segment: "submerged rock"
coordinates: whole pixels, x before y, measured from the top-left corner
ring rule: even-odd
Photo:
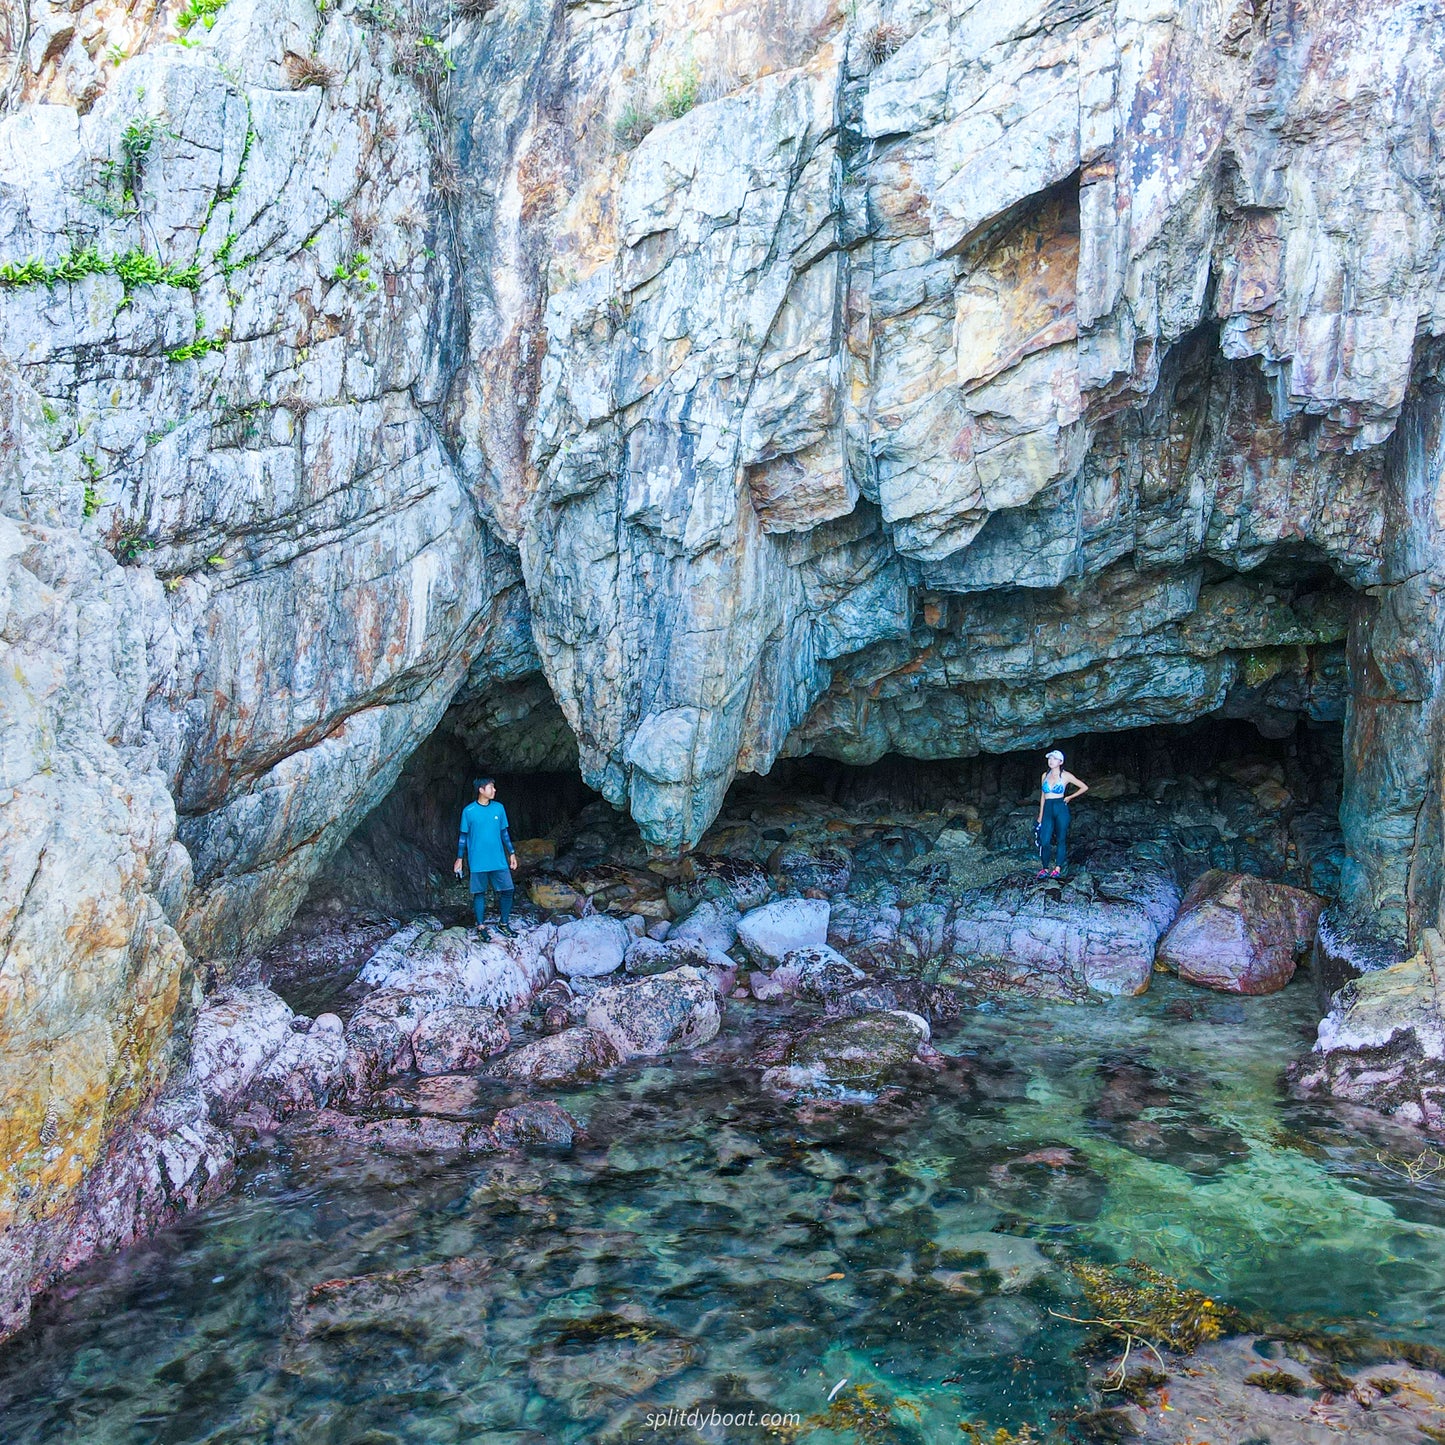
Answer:
[[[504,1147],[488,1124],[424,1115],[367,1119],[326,1108],[309,1117],[294,1129],[293,1137],[305,1136],[390,1154],[423,1153],[442,1153],[472,1155],[493,1153]]]
[[[1298,957],[1311,946],[1324,900],[1306,891],[1244,875],[1211,869],[1196,880],[1185,897],[1173,925],[1158,947],[1158,961],[1187,981],[1228,992],[1257,996],[1276,992],[1293,978]]]
[[[571,1148],[579,1126],[576,1120],[561,1106],[552,1101],[529,1101],[502,1109],[495,1116],[492,1127],[499,1142],[506,1147],[528,1144],[539,1144],[557,1148]]]
[[[830,904],[822,900],[795,898],[780,900],[755,909],[741,918],[737,926],[738,941],[752,962],[760,968],[771,968],[782,962],[786,955],[798,949],[826,945]]]
[[[1180,1369],[1166,1356],[1167,1374],[1151,1371],[1146,1389],[1115,1392],[1109,1399],[1121,1423],[1105,1438],[1138,1440],[1143,1445],[1189,1445],[1201,1439],[1220,1442],[1269,1441],[1271,1445],[1316,1445],[1325,1438],[1350,1441],[1350,1445],[1412,1445],[1434,1436],[1442,1418],[1440,1402],[1445,1399],[1445,1376],[1397,1358],[1357,1364],[1297,1343],[1285,1349],[1267,1338],[1240,1335],[1207,1343],[1187,1356]],[[1150,1390],[1167,1388],[1167,1411]],[[1369,1352],[1390,1354],[1388,1345]]]
[[[596,1078],[621,1063],[621,1054],[605,1033],[587,1027],[574,1026],[526,1044],[501,1058],[488,1068],[494,1076],[521,1083],[551,1085],[569,1083]]]
[[[919,1057],[920,1050],[928,1041],[928,1026],[921,1018],[905,1012],[878,1012],[831,1019],[809,1030],[788,1046],[785,1065],[768,1069],[763,1076],[764,1086],[790,1095],[834,1087],[874,1089],[884,1084]]]
[[[1424,930],[1421,949],[1409,959],[1363,976],[1339,990],[1330,1013],[1321,1021],[1312,1054],[1293,1071],[1294,1089],[1301,1095],[1326,1095],[1358,1104],[1445,1139],[1445,944],[1436,930]]]
[[[388,1154],[438,1153],[462,1155],[483,1155],[531,1144],[570,1148],[578,1127],[576,1120],[554,1101],[531,1101],[501,1109],[489,1124],[473,1118],[454,1117],[468,1101],[452,1086],[443,1102],[448,1111],[430,1114],[419,1108],[402,1116],[360,1117],[328,1108],[291,1125],[291,1137],[324,1140]],[[429,1096],[423,1092],[417,1102],[426,1103]]]
[[[527,1375],[540,1394],[561,1404],[570,1415],[580,1420],[600,1415],[687,1368],[698,1357],[698,1347],[662,1321],[629,1308],[625,1313],[597,1315],[561,1322],[552,1327],[551,1338],[531,1350]]]

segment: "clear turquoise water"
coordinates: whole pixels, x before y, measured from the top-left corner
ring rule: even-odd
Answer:
[[[1412,1147],[1336,1110],[1288,1101],[1279,1076],[1312,1036],[1313,1003],[1303,982],[1268,1000],[1229,1000],[1163,980],[1143,999],[1079,1006],[1012,1005],[974,1014],[938,1041],[972,1064],[899,1101],[800,1110],[766,1097],[726,1044],[704,1057],[633,1070],[559,1098],[587,1123],[588,1137],[572,1154],[495,1158],[446,1166],[338,1159],[292,1147],[251,1161],[235,1194],[156,1240],[82,1270],[38,1308],[33,1328],[0,1350],[0,1435],[6,1442],[302,1442],[306,1444],[774,1439],[761,1428],[654,1428],[647,1418],[670,1407],[815,1413],[841,1378],[911,1401],[885,1438],[957,1442],[959,1419],[1043,1425],[1085,1399],[1087,1370],[1074,1354],[1085,1332],[1058,1316],[1080,1310],[1064,1259],[1140,1257],[1240,1308],[1445,1340],[1445,1178],[1411,1185],[1391,1157]],[[340,1301],[306,1307],[307,1292],[323,1280],[422,1269],[340,1294]],[[729,1029],[755,1027],[767,1014],[734,1011]],[[855,1438],[815,1429],[811,1441]]]

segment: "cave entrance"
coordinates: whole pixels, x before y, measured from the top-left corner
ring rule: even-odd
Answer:
[[[1033,833],[1043,748],[932,762],[892,754],[864,767],[816,757],[780,760],[767,775],[737,778],[716,819],[683,869],[653,860],[634,823],[580,781],[571,735],[549,695],[527,707],[504,707],[505,725],[455,707],[409,761],[388,797],[367,817],[315,885],[292,927],[262,959],[262,974],[297,1008],[334,1007],[337,993],[400,919],[429,913],[452,925],[471,921],[469,890],[452,877],[457,821],[477,771],[495,774],[521,860],[518,917],[567,916],[587,906],[649,925],[686,909],[692,872],[705,879],[715,858],[743,861],[784,891],[907,898],[984,887],[1038,866]],[[1342,725],[1296,717],[1289,729],[1215,715],[1187,724],[1051,739],[1092,791],[1071,813],[1070,875],[1107,872],[1123,859],[1171,873],[1183,889],[1209,867],[1244,872],[1338,896],[1344,853],[1339,817],[1343,764]]]
[[[1172,869],[1184,887],[1209,866],[1250,873],[1337,896],[1343,855],[1339,816],[1343,761],[1341,724],[1298,718],[1265,734],[1251,721],[1214,716],[1190,723],[1058,738],[1068,769],[1090,784],[1089,798],[1074,808],[1069,853],[1081,864],[1099,845],[1145,853]],[[308,908],[403,917],[429,911],[453,923],[468,916],[468,898],[452,877],[457,821],[478,771],[495,774],[522,861],[522,888],[540,875],[569,881],[604,866],[646,870],[651,857],[634,824],[580,780],[570,732],[551,700],[511,719],[510,741],[455,707],[409,762],[389,795],[365,820],[313,888]],[[864,767],[817,757],[779,760],[769,774],[738,777],[696,853],[738,857],[776,868],[778,851],[797,838],[833,842],[885,871],[929,866],[925,856],[951,844],[956,883],[1024,865],[1031,859],[1042,748],[930,762],[892,754]],[[543,766],[517,767],[520,758]]]
[[[1288,730],[1276,725],[1265,735],[1251,722],[1214,715],[1194,722],[1054,739],[1066,755],[1066,768],[1091,785],[1090,795],[1072,810],[1070,860],[1082,863],[1099,847],[1145,854],[1173,869],[1183,887],[1210,866],[1245,872],[1337,896],[1344,853],[1339,814],[1343,769],[1342,724],[1297,718]],[[930,762],[890,754],[872,765],[856,766],[814,757],[781,761],[765,776],[737,780],[698,851],[749,854],[763,862],[801,834],[826,833],[878,864],[889,857],[901,871],[926,870],[948,856],[958,885],[983,880],[1031,861],[1043,748]]]

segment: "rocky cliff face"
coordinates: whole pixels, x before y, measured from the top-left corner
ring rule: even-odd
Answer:
[[[1440,890],[1439,388],[1445,31],[1437,5],[1304,3],[1016,4],[735,0],[509,0],[413,10],[382,0],[203,0],[182,12],[31,0],[12,10],[0,164],[1,927],[5,1323],[22,1319],[31,1284],[153,1216],[97,1225],[81,1181],[126,1176],[127,1120],[174,1116],[174,1029],[208,970],[264,943],[452,705],[449,733],[531,765],[565,756],[546,686],[573,733],[582,772],[665,850],[696,842],[735,776],[790,754],[951,756],[1218,712],[1281,729],[1300,714],[1347,719],[1347,891],[1401,933],[1435,919]],[[197,1124],[172,1194],[188,1203],[222,1167]]]

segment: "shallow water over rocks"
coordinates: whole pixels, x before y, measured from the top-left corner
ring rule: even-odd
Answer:
[[[1087,1314],[1067,1261],[1142,1259],[1245,1313],[1430,1342],[1445,1338],[1445,1177],[1406,1178],[1415,1141],[1337,1108],[1288,1100],[1280,1071],[1310,1043],[1315,1016],[1307,980],[1264,1000],[1217,996],[1162,977],[1145,997],[1083,1004],[989,1003],[934,1034],[934,1046],[957,1059],[869,1102],[789,1102],[763,1089],[748,1056],[780,1016],[774,1005],[731,1005],[719,1038],[691,1055],[624,1067],[600,1082],[551,1094],[585,1126],[572,1150],[463,1159],[381,1158],[301,1131],[244,1162],[239,1190],[158,1238],[71,1275],[0,1355],[0,1419],[7,1442],[307,1442],[577,1442],[699,1438],[647,1420],[671,1409],[816,1415],[840,1379],[902,1401],[876,1436],[814,1428],[800,1438],[958,1441],[960,1420],[1049,1429],[1100,1403],[1089,1387],[1102,1371],[1077,1356],[1088,1330],[1060,1316]],[[462,1107],[485,1120],[523,1095],[485,1079]],[[777,1440],[760,1426],[702,1432],[710,1439]]]

